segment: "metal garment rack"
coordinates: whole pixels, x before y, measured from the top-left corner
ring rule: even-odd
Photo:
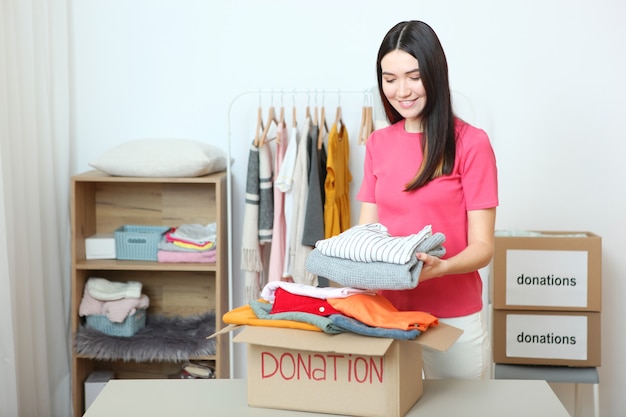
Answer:
[[[371,88],[367,88],[362,90],[342,90],[338,89],[334,90],[317,89],[267,90],[261,89],[244,91],[234,97],[231,101],[228,110],[228,117],[227,176],[227,207],[228,213],[227,230],[229,246],[228,251],[228,284],[229,310],[233,309],[233,259],[233,233],[232,182],[231,154],[232,136],[232,113],[233,107],[245,98],[249,98],[254,96],[258,97],[258,107],[263,103],[262,98],[270,98],[269,106],[273,105],[274,98],[278,97],[283,101],[285,96],[291,95],[295,104],[295,96],[306,96],[309,103],[312,97],[316,106],[317,104],[316,100],[320,95],[323,99],[327,96],[332,95],[338,98],[338,103],[341,103],[341,96],[345,95],[352,96],[359,95],[363,96],[363,105],[373,105],[374,100],[373,96],[373,92]],[[232,379],[234,373],[233,348],[232,333],[229,338],[230,362],[229,374]]]

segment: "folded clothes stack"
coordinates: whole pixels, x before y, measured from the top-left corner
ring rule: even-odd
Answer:
[[[157,262],[170,263],[212,263],[216,261],[216,223],[211,223],[205,226],[200,224],[183,224],[166,232],[159,244],[159,249],[157,253]]]
[[[445,249],[442,245],[445,241],[445,237],[441,232],[433,233],[430,225],[425,226],[419,233],[401,237],[391,236],[386,227],[379,223],[356,225],[334,237],[318,241],[306,260],[305,267],[310,273],[332,280],[342,286],[374,290],[396,290],[411,289],[417,287],[423,263],[417,259],[416,254],[421,252],[438,257],[445,255]]]
[[[223,321],[228,324],[274,327],[319,331],[329,334],[353,333],[365,336],[412,340],[430,328],[438,325],[438,318],[425,312],[417,311],[399,311],[384,297],[372,291],[347,287],[315,287],[303,284],[273,281],[262,288],[261,299],[251,301],[246,305],[234,309],[224,314]]]
[[[106,316],[112,323],[122,323],[129,316],[135,314],[138,309],[147,309],[149,306],[149,300],[148,296],[142,293],[142,284],[136,281],[122,282],[115,282],[109,281],[103,278],[97,278],[93,277],[88,279],[79,308],[79,315],[82,317],[93,316]]]

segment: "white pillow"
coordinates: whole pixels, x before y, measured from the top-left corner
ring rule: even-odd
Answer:
[[[119,145],[107,151],[95,160],[88,164],[92,167],[114,176],[149,177],[194,177],[225,170],[226,166],[226,153],[218,147],[198,141],[185,139],[136,139]]]

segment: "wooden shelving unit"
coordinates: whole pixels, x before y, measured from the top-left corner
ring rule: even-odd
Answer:
[[[228,308],[228,275],[227,176],[225,172],[190,178],[145,178],[109,176],[97,170],[71,177],[71,208],[72,252],[71,269],[72,336],[76,335],[82,323],[78,313],[86,282],[90,277],[101,277],[113,281],[141,281],[144,292],[151,299],[148,314],[187,316],[215,311],[217,329],[221,329],[221,318]],[[107,260],[87,260],[85,254],[85,239],[95,234],[111,233],[122,225],[176,226],[187,223],[209,224],[213,222],[217,223],[217,254],[215,263],[164,263],[145,261]],[[79,417],[84,411],[84,381],[93,370],[112,370],[117,378],[165,378],[181,369],[181,362],[150,362],[146,363],[98,360],[87,355],[79,355],[72,349],[72,389],[74,413]],[[208,361],[215,369],[217,378],[229,378],[229,343],[226,335],[217,337],[215,355],[190,359]]]

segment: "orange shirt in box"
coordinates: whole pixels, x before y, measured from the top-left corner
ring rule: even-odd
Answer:
[[[438,318],[428,313],[419,311],[399,311],[393,306],[389,300],[378,294],[356,294],[349,297],[343,298],[331,298],[327,299],[328,303],[337,310],[344,314],[371,326],[385,328],[407,330],[417,329],[423,332],[429,328],[438,324]]]

